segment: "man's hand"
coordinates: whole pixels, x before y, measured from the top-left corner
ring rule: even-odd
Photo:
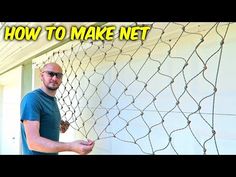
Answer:
[[[72,151],[75,152],[76,152],[81,155],[86,155],[90,153],[92,151],[95,144],[95,142],[91,140],[83,141],[85,140],[77,140],[72,142],[71,141],[70,146]]]
[[[61,133],[65,133],[66,132],[70,125],[71,124],[67,121],[65,121],[61,120],[60,125],[60,129]]]

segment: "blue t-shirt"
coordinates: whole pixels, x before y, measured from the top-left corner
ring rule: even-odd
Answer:
[[[25,130],[23,124],[23,120],[27,120],[38,121],[40,122],[40,131],[39,129],[40,136],[50,139],[50,140],[59,141],[60,127],[61,116],[58,107],[57,103],[56,98],[48,95],[40,89],[37,89],[25,95],[21,102],[20,108],[21,120],[21,126],[22,148],[22,153],[26,155],[38,155],[49,154],[56,155],[59,153],[44,153],[30,150],[28,147],[26,137]]]

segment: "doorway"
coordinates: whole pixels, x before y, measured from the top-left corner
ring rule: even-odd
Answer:
[[[0,118],[0,154],[20,154],[20,112],[21,90],[21,79],[22,67],[20,66],[0,76],[0,113],[1,111]]]

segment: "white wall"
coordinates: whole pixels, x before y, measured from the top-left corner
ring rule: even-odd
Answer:
[[[196,34],[185,34],[171,51],[171,55],[166,58],[168,51],[173,44],[181,30],[170,34],[171,38],[165,37],[166,42],[160,42],[155,47],[155,32],[151,34],[152,38],[139,49],[140,42],[127,42],[128,48],[122,48],[122,54],[119,49],[124,43],[117,41],[113,43],[117,48],[111,46],[108,42],[98,51],[96,45],[91,46],[84,44],[84,49],[89,55],[85,55],[79,44],[71,53],[72,42],[56,50],[60,52],[49,59],[55,60],[67,70],[57,96],[65,100],[59,99],[59,103],[64,107],[61,109],[62,117],[72,123],[68,133],[61,135],[61,141],[70,141],[76,138],[89,138],[97,140],[93,154],[147,154],[155,152],[155,154],[203,154],[203,148],[206,148],[206,154],[231,154],[236,154],[235,123],[236,112],[234,108],[236,87],[232,78],[236,73],[235,67],[236,29],[236,24],[231,24],[224,44],[222,56],[218,53],[211,57],[220,47],[221,38],[215,30],[211,31],[203,44],[191,55],[206,29],[210,29],[213,23],[205,23],[202,28],[196,28]],[[215,103],[213,105],[213,87],[210,83],[214,84],[216,77],[218,62],[221,56],[220,72],[218,79]],[[184,73],[179,74],[172,86],[168,85],[173,77],[182,70],[184,62],[191,56]],[[203,67],[201,60],[205,62],[209,59],[206,71],[195,78]],[[223,25],[217,31],[223,36],[227,26]],[[39,63],[47,60],[41,59],[48,57],[42,56],[34,61]],[[159,73],[156,72],[160,63],[165,60]],[[189,82],[187,92],[184,88],[185,80]],[[176,102],[176,97],[180,99],[179,107],[175,106]],[[192,123],[187,127],[187,116]],[[161,35],[156,24],[156,34]],[[212,129],[216,130],[216,134],[213,138]],[[201,105],[201,110],[197,112],[198,104]],[[152,102],[154,94],[158,100]],[[180,27],[173,23],[173,29]],[[148,80],[146,89],[142,88]],[[150,50],[152,55],[147,61]],[[114,68],[113,61],[118,61]],[[118,80],[116,77],[117,71],[119,71]],[[129,89],[124,93],[125,86]],[[68,78],[70,83],[65,85]],[[102,104],[98,103],[102,97]],[[136,102],[131,103],[134,97]],[[144,63],[142,70],[138,72]],[[139,78],[135,80],[137,73]],[[132,55],[133,60],[129,62]],[[108,95],[109,86],[111,90]],[[119,104],[115,105],[118,99]],[[136,145],[133,139],[137,140]],[[108,55],[104,55],[105,50]],[[75,70],[77,75],[75,80]],[[140,116],[142,110],[144,114]]]

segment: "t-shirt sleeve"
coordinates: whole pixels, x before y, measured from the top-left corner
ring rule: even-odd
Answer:
[[[20,106],[20,110],[21,122],[23,122],[23,120],[33,120],[31,121],[39,120],[40,118],[40,105],[38,96],[35,94],[31,93],[27,95],[22,99]]]

